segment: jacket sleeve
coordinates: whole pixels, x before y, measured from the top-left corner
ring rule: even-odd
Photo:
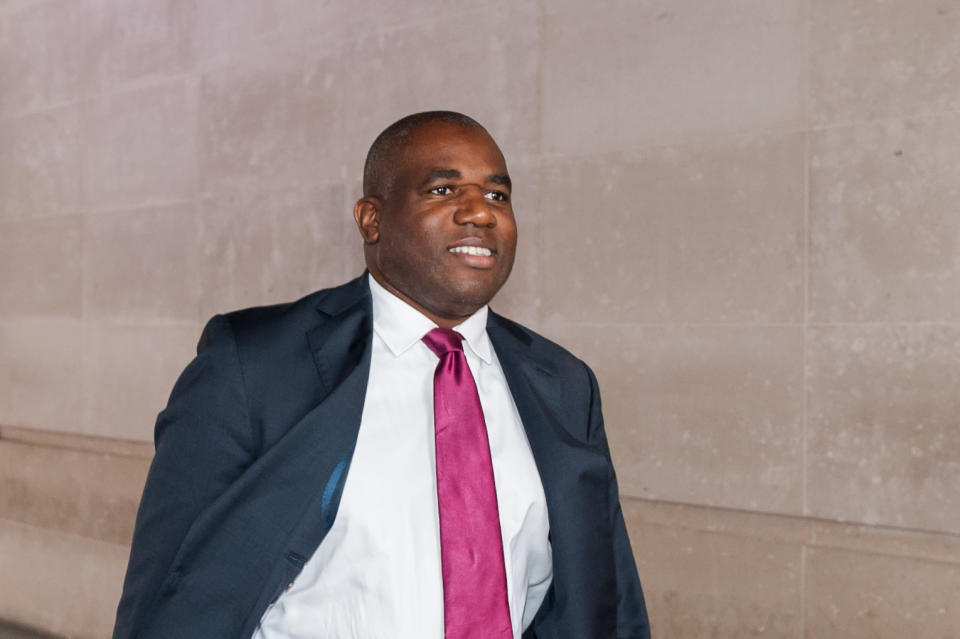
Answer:
[[[167,406],[159,415],[155,427],[155,455],[148,474],[136,521],[130,557],[113,635],[114,639],[134,638],[143,634],[156,603],[167,585],[177,580],[171,569],[177,552],[191,527],[204,512],[254,460],[259,440],[253,430],[248,410],[242,370],[232,329],[227,318],[217,315],[207,324],[199,341],[196,358],[187,366],[175,385]]]
[[[617,604],[616,635],[617,639],[650,639],[650,630],[644,597],[620,504],[618,486],[604,429],[599,389],[597,381],[592,371],[587,367],[591,388],[590,437],[591,442],[603,451],[607,458],[609,471],[609,488],[610,524],[613,529],[613,549],[616,574]]]

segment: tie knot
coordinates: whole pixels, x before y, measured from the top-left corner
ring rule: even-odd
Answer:
[[[439,327],[428,332],[421,340],[438,356],[442,358],[444,354],[453,351],[463,352],[462,344],[463,338],[459,333],[449,328]]]

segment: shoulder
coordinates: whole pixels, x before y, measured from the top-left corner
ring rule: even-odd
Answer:
[[[578,439],[604,446],[598,384],[595,375],[584,361],[559,344],[522,325],[491,312],[488,324],[488,332],[508,381],[525,380],[521,385],[511,384],[516,399],[532,395],[552,409],[554,415],[563,416],[560,421],[571,435]]]
[[[318,323],[324,315],[325,310],[329,313],[335,313],[358,302],[369,296],[369,287],[363,275],[340,286],[319,290],[292,302],[270,305],[251,307],[226,313],[213,319],[211,323],[220,322],[228,325],[239,345],[261,342],[293,335],[302,335]]]
[[[327,386],[319,382],[316,342],[311,339],[323,335],[331,345],[324,353],[325,361],[335,361],[350,349],[350,338],[360,335],[365,325],[356,319],[364,317],[364,310],[369,304],[369,289],[365,279],[359,278],[341,286],[321,290],[289,303],[247,308],[219,315],[210,320],[198,348],[198,357],[210,363],[206,368],[221,375],[230,375],[235,387],[243,390],[249,414],[265,429],[261,437],[262,442],[273,441],[320,399],[320,395]]]

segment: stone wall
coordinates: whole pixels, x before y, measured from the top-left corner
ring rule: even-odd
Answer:
[[[485,123],[508,156],[522,241],[515,272],[494,306],[571,347],[597,370],[629,525],[657,638],[754,637],[869,639],[960,636],[960,7],[945,0],[513,0],[425,2],[272,0],[0,0],[0,618],[79,639],[109,636],[155,418],[211,313],[290,299],[361,272],[360,241],[350,216],[366,148],[382,127],[408,112],[439,107],[464,111]]]

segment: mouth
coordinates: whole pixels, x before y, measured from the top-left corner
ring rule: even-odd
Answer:
[[[497,264],[497,252],[493,249],[486,247],[476,245],[477,240],[468,238],[455,246],[448,248],[448,253],[452,255],[457,261],[471,268],[480,269],[491,269]]]
[[[476,246],[455,246],[448,249],[449,253],[491,257],[494,252],[487,248]]]

